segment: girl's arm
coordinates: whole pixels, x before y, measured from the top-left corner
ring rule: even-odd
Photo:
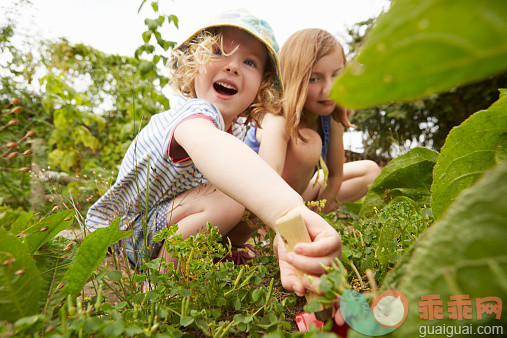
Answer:
[[[262,129],[256,129],[261,142],[259,150],[259,156],[267,163],[281,176],[283,171],[285,162],[289,137],[288,136],[285,127],[285,119],[281,116],[276,116],[271,114],[267,114],[262,121]]]
[[[321,274],[325,272],[323,265],[327,266],[341,255],[341,242],[339,234],[322,218],[305,207],[301,196],[290,187],[269,165],[247,146],[235,137],[216,128],[210,121],[203,119],[190,119],[182,122],[176,129],[174,133],[174,141],[187,152],[197,167],[213,185],[249,209],[259,217],[276,232],[275,225],[276,220],[290,211],[297,209],[302,215],[313,243],[299,243],[294,249],[294,253],[287,254],[281,244],[278,250],[282,282],[285,288],[301,294],[305,292],[305,287],[295,273],[294,267],[311,274]]]
[[[343,170],[345,151],[344,152],[343,140],[344,128],[342,124],[331,118],[330,138],[327,156],[327,164],[329,172],[327,187],[320,192],[318,196],[318,200],[326,199],[327,201],[326,205],[322,211],[326,213],[330,212],[336,208],[335,199],[340,189],[343,179]]]

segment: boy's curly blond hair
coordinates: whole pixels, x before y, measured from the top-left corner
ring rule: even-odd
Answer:
[[[169,61],[169,66],[172,70],[172,82],[174,87],[185,96],[196,98],[194,81],[201,66],[209,62],[216,56],[215,52],[218,47],[224,55],[229,55],[233,53],[226,54],[223,50],[223,37],[220,28],[211,28],[198,34],[193,40],[177,49],[174,50]],[[271,64],[268,57],[263,78],[255,99],[246,111],[246,123],[254,122],[259,123],[264,115],[268,113],[279,115],[281,110],[281,105],[282,91],[277,81],[275,66]]]

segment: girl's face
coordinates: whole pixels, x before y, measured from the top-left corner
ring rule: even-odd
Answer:
[[[340,50],[336,49],[335,51],[322,57],[314,66],[311,73],[306,100],[304,106],[305,109],[314,114],[323,116],[331,114],[336,107],[335,102],[329,99],[328,96],[337,75],[343,70],[345,63],[344,58]]]
[[[218,48],[215,52],[217,56],[200,68],[194,82],[197,98],[203,99],[217,106],[221,112],[227,127],[239,115],[245,111],[253,102],[259,90],[263,77],[267,59],[267,51],[263,44],[257,39],[241,29],[230,27],[226,27],[222,29],[223,35],[223,47],[225,55]]]

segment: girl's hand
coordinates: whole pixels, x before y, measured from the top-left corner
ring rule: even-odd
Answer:
[[[341,257],[341,241],[339,233],[321,217],[307,208],[302,206],[297,208],[304,221],[311,239],[313,243],[299,243],[294,248],[294,252],[287,253],[284,244],[278,234],[275,239],[274,248],[278,255],[281,274],[282,284],[287,290],[291,290],[300,295],[305,294],[306,288],[295,272],[295,267],[308,275],[320,275],[326,272],[323,266],[329,266],[337,258]]]

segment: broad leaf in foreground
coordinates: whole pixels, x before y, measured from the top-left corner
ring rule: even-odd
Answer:
[[[119,219],[117,219],[111,223],[109,227],[97,229],[86,237],[80,247],[75,260],[63,278],[67,281],[66,287],[62,290],[66,293],[74,297],[82,290],[94,271],[104,259],[106,255],[108,247],[116,243],[123,238],[128,237],[132,235],[132,231],[125,231],[118,229]]]
[[[78,251],[76,243],[61,236],[57,236],[53,240],[49,241],[44,249],[39,250],[33,255],[41,275],[42,281],[41,295],[39,303],[39,310],[45,314],[61,301],[64,297],[61,292],[57,292],[59,284],[61,283],[65,274],[72,263]]]
[[[0,320],[13,321],[30,315],[37,314],[39,309],[36,305],[39,301],[41,286],[41,278],[35,262],[27,248],[16,236],[0,228]]]
[[[420,326],[448,325],[457,325],[462,327],[471,325],[475,328],[479,325],[506,325],[506,310],[504,305],[500,320],[496,319],[496,313],[482,313],[480,320],[477,304],[480,299],[488,297],[497,297],[501,300],[505,300],[507,296],[506,280],[507,262],[507,254],[505,250],[505,240],[507,236],[507,185],[498,182],[507,182],[507,162],[504,161],[491,170],[487,171],[477,183],[463,192],[442,217],[419,238],[411,252],[411,257],[400,264],[391,271],[383,282],[383,288],[400,290],[408,299],[409,309],[406,321],[390,335],[398,337],[418,337]],[[438,295],[443,303],[443,320],[425,320],[420,318],[421,310],[419,303],[423,295]],[[450,296],[467,295],[470,301],[472,319],[454,320],[449,319],[450,310],[446,305],[450,300]]]
[[[389,201],[398,196],[406,196],[419,203],[430,203],[430,188],[432,180],[432,170],[438,158],[438,153],[430,149],[418,147],[411,150],[405,154],[394,159],[385,167],[370,187],[362,206],[359,215],[363,217],[368,217],[372,215],[375,208],[380,209],[386,205]]]
[[[352,108],[362,108],[395,101],[408,101],[434,93],[442,92],[456,86],[473,82],[507,69],[507,0],[398,0],[392,2],[390,10],[379,18],[377,23],[368,36],[356,59],[350,62],[332,89],[331,97],[341,105]]]
[[[21,232],[26,243],[27,243],[31,253],[35,252],[44,244],[54,237],[60,232],[68,228],[73,222],[74,210],[69,209],[57,213],[44,218],[40,221],[29,227]]]
[[[442,149],[437,163],[434,168],[433,177],[431,204],[435,218],[440,217],[443,213],[456,198],[461,191],[469,187],[482,175],[484,171],[492,167],[506,155],[505,143],[507,135],[507,96],[495,102],[488,110],[477,112],[459,126],[451,130]]]

